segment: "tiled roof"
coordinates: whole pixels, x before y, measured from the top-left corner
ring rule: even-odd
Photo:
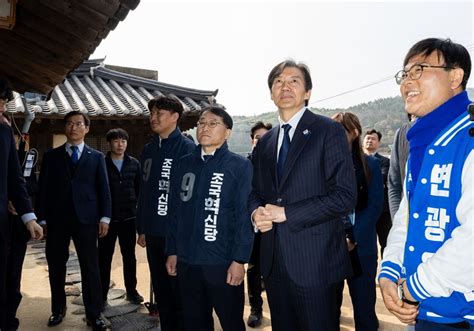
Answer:
[[[140,0],[109,0],[105,1],[89,0],[26,0],[16,2],[16,23],[12,30],[0,29],[0,75],[5,76],[10,82],[15,90],[22,93],[26,91],[39,93],[47,95],[67,76],[69,72],[81,64],[95,49],[108,34],[112,30],[126,17],[130,10],[134,10],[138,5]]]
[[[145,116],[149,114],[147,106],[149,100],[154,96],[163,95],[173,96],[179,99],[183,105],[185,112],[196,113],[205,107],[214,104],[218,90],[212,91],[198,90],[169,84],[116,71],[105,67],[100,60],[87,60],[73,72],[69,74],[65,80],[54,88],[50,100],[40,103],[41,111],[37,106],[35,110],[36,115],[52,115],[61,116],[73,110],[85,112],[93,118],[97,116],[104,117],[119,116]],[[25,111],[20,94],[16,93],[14,101],[9,103],[7,111],[11,113],[21,113]],[[32,105],[29,101],[27,106],[31,109]]]

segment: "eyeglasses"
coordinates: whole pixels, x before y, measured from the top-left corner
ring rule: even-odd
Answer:
[[[400,86],[404,80],[408,77],[412,80],[417,80],[421,78],[424,69],[427,68],[446,69],[450,69],[448,70],[454,69],[454,67],[446,66],[441,66],[425,64],[414,64],[408,71],[402,70],[398,71],[395,76],[396,82]]]
[[[79,128],[85,126],[85,123],[83,122],[76,122],[68,121],[64,124],[68,127],[75,127]]]
[[[280,88],[284,85],[286,84],[288,86],[293,88],[298,86],[301,84],[301,80],[300,80],[296,78],[290,78],[289,80],[285,80],[280,78],[276,78],[273,82],[273,87]]]
[[[204,122],[206,121],[198,121],[197,124],[197,126],[203,128],[205,126],[212,129],[216,127],[218,125],[222,125],[224,124],[216,121]]]

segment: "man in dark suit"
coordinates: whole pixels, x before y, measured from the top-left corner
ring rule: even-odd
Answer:
[[[376,230],[381,248],[380,256],[383,257],[383,253],[387,243],[388,234],[391,228],[392,224],[388,199],[388,190],[387,181],[390,164],[390,159],[382,155],[377,152],[382,138],[382,134],[374,129],[373,129],[366,132],[364,137],[363,144],[364,153],[373,156],[379,160],[384,184],[384,203],[382,212],[376,224]]]
[[[7,102],[13,98],[12,91],[6,81],[0,78],[0,187],[0,330],[10,328],[10,322],[7,318],[7,313],[10,312],[13,298],[8,297],[6,287],[9,268],[7,266],[7,261],[9,261],[9,246],[12,244],[11,239],[11,224],[12,220],[8,218],[8,200],[11,200],[17,214],[21,215],[21,219],[25,224],[31,238],[37,239],[41,239],[43,232],[41,228],[36,222],[36,217],[33,212],[25,182],[22,175],[17,153],[15,140],[7,121],[3,116]]]
[[[353,167],[344,130],[341,125],[328,118],[314,114],[306,108],[311,94],[312,84],[309,70],[305,65],[289,60],[277,65],[269,74],[268,81],[272,99],[278,108],[280,125],[274,128],[261,138],[254,154],[254,167],[253,188],[249,203],[253,222],[261,233],[261,272],[265,282],[271,314],[273,330],[338,330],[337,290],[343,280],[352,274],[342,219],[356,206],[356,188]]]
[[[66,311],[65,279],[66,273],[66,263],[68,259],[70,239],[73,239],[81,268],[82,290],[84,303],[88,324],[92,324],[93,330],[103,330],[107,327],[105,320],[101,317],[102,305],[101,286],[98,261],[98,237],[104,237],[107,233],[111,215],[111,200],[105,164],[104,155],[86,145],[83,140],[89,130],[90,120],[84,113],[73,111],[66,115],[64,119],[65,127],[66,143],[44,154],[40,174],[37,212],[40,220],[46,222],[47,226],[46,256],[48,263],[52,300],[52,314],[48,322],[48,326],[53,326],[61,323]]]

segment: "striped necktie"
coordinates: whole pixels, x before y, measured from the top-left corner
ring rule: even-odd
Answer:
[[[284,134],[282,144],[280,148],[277,164],[277,170],[278,178],[280,181],[283,174],[284,168],[291,141],[290,143],[289,130],[291,129],[291,125],[287,124],[281,125],[284,130]]]

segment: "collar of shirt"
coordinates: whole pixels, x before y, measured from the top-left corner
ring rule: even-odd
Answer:
[[[282,125],[287,124],[291,126],[289,133],[290,140],[291,142],[296,128],[303,115],[306,110],[306,106],[305,106],[294,115],[288,122],[284,122],[281,118],[282,117],[278,117],[278,119],[280,127],[278,141],[277,156],[277,158],[282,144],[284,133],[284,129],[282,129]]]
[[[212,153],[206,154],[202,148],[201,149],[201,157],[204,162],[204,155],[210,155],[214,156],[216,150],[215,149]]]
[[[83,149],[84,149],[85,144],[83,141],[81,144],[77,145],[78,149],[78,157],[80,158],[82,154]],[[72,150],[71,148],[72,144],[68,143],[66,143],[66,151],[69,155],[70,157],[72,154]]]

